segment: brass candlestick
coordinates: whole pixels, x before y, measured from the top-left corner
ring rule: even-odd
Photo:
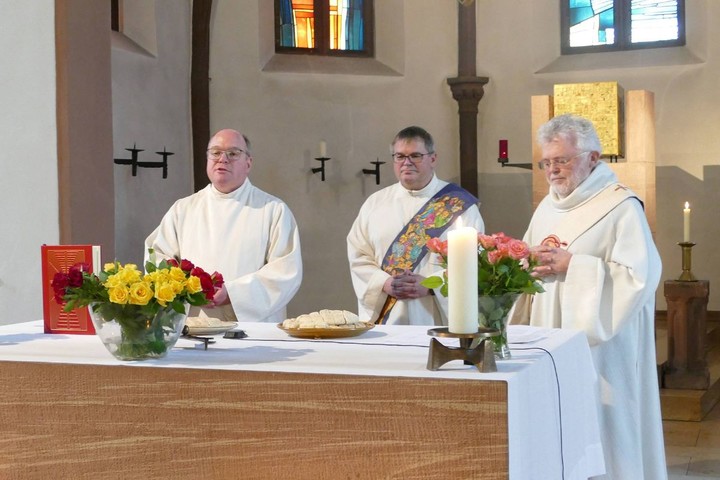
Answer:
[[[450,333],[448,327],[440,327],[428,330],[428,335],[435,337],[459,338],[460,347],[448,347],[444,345],[435,338],[431,338],[427,366],[428,370],[436,371],[447,362],[454,360],[463,360],[465,364],[475,365],[478,370],[485,373],[497,371],[493,346],[492,342],[488,342],[489,338],[500,334],[500,330],[481,328],[475,333],[462,334]],[[475,341],[478,345],[472,346]]]
[[[679,242],[678,245],[680,245],[682,250],[682,272],[680,276],[677,280],[680,281],[697,281],[697,280],[691,271],[692,255],[692,247],[696,244],[692,242]]]

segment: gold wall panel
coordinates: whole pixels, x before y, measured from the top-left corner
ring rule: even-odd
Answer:
[[[603,156],[624,156],[623,138],[622,89],[617,82],[597,82],[593,83],[563,84],[554,85],[554,116],[569,113],[579,115],[589,119],[594,123],[600,139],[603,150]]]

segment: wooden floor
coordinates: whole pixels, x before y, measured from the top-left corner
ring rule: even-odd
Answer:
[[[663,421],[668,471],[670,480],[702,480],[715,479],[720,480],[720,402],[700,422],[671,421]],[[720,341],[717,340],[720,335],[714,334],[708,336],[713,340],[708,346],[708,360],[710,365],[711,381],[720,377]],[[658,360],[662,362],[666,357],[666,339],[664,325],[660,322],[657,329],[657,341]],[[716,322],[709,322],[709,329],[720,329],[720,324]]]

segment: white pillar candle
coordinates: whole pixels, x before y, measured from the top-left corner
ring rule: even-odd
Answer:
[[[478,265],[477,252],[478,248],[477,231],[470,226],[448,231],[448,324],[450,333],[474,333],[478,331]]]
[[[690,242],[690,218],[691,210],[689,207],[689,203],[685,201],[685,207],[683,211],[684,223],[684,227],[683,242]]]
[[[320,157],[325,158],[327,157],[327,146],[326,141],[322,140],[324,141],[320,141],[319,148],[319,153]]]

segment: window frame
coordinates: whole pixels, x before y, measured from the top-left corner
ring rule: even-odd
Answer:
[[[314,25],[315,33],[315,47],[311,48],[281,46],[280,42],[281,38],[280,17],[280,0],[274,0],[274,12],[275,54],[294,54],[339,57],[374,57],[374,0],[363,0],[363,34],[364,50],[348,50],[330,49],[330,39],[327,33],[330,19],[329,8],[329,0],[313,0],[314,11],[327,13],[319,17],[316,17]]]
[[[613,7],[615,11],[616,42],[611,45],[595,45],[576,47],[570,47],[570,15],[569,0],[560,0],[561,36],[561,55],[568,55],[586,53],[625,51],[683,46],[686,44],[685,29],[685,0],[678,0],[678,38],[673,40],[665,40],[650,42],[631,43],[631,0],[613,0]]]

